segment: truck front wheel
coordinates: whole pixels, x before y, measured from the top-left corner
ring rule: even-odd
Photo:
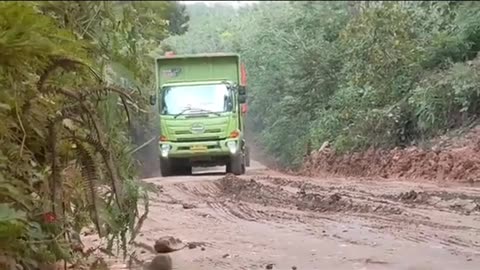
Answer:
[[[249,147],[247,147],[249,146],[245,147],[245,165],[246,167],[250,167],[250,156]]]
[[[192,166],[188,165],[180,165],[182,166],[178,166],[177,169],[178,173],[182,175],[192,175]]]
[[[160,168],[161,176],[164,177],[171,176],[172,174],[172,169],[171,162],[168,160],[162,159],[161,157],[160,162]]]
[[[232,173],[235,175],[241,175],[245,173],[244,155],[236,155],[231,157],[229,163],[228,161],[226,169],[227,173]]]

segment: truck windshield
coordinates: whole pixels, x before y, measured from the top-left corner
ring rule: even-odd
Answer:
[[[174,86],[163,87],[161,114],[167,115],[188,114],[195,114],[208,112],[213,113],[218,113],[231,111],[233,107],[232,91],[228,89],[225,84],[210,84],[206,85]]]

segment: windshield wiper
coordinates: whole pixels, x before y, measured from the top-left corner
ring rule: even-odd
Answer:
[[[179,116],[183,114],[189,110],[191,110],[191,108],[186,108],[179,113],[174,116],[174,120],[175,119]]]
[[[179,113],[174,116],[174,118],[176,118],[181,115],[182,115],[186,112],[190,110],[198,111],[214,114],[218,116],[221,116],[221,114],[217,112],[215,112],[208,110],[197,108],[187,108],[183,110]]]
[[[196,108],[191,110],[197,110],[199,111],[208,113],[218,115],[216,116],[221,116],[221,114],[217,112],[209,111],[211,110],[199,109]]]

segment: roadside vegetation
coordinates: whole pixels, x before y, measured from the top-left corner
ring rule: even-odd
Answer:
[[[449,131],[467,126],[476,121],[480,113],[480,14],[480,4],[476,2],[445,1],[441,2],[420,1],[264,2],[236,9],[228,5],[189,4],[186,8],[176,2],[132,1],[0,1],[0,130],[0,269],[37,269],[42,265],[61,261],[82,264],[94,250],[87,251],[82,247],[81,236],[86,230],[98,234],[107,244],[101,251],[109,254],[118,252],[125,257],[135,257],[128,250],[148,213],[148,187],[138,181],[139,177],[151,174],[158,165],[156,147],[145,147],[157,137],[155,117],[147,103],[154,84],[152,54],[173,50],[178,53],[238,52],[246,62],[248,77],[249,110],[248,117],[249,137],[253,138],[285,167],[295,168],[301,165],[306,154],[328,142],[339,153],[362,151],[372,147],[386,149],[418,144]]]
[[[362,151],[371,147],[388,149],[418,144],[451,130],[470,124],[478,118],[480,111],[480,75],[477,55],[480,48],[480,4],[476,2],[445,1],[441,2],[417,1],[389,2],[346,1],[340,2],[290,2],[265,2],[237,9],[219,4],[207,7],[203,4],[188,5],[191,26],[185,34],[168,38],[164,43],[179,53],[228,52],[234,51],[241,54],[247,64],[249,91],[249,129],[270,154],[283,165],[295,168],[302,164],[305,154],[327,142],[339,153]]]
[[[152,118],[146,105],[153,81],[152,59],[148,56],[168,35],[184,33],[188,18],[176,2],[86,1],[2,2],[0,6],[0,116],[2,122],[0,129],[0,269],[34,269],[60,261],[81,264],[92,251],[84,251],[80,236],[91,229],[107,242],[102,251],[109,253],[120,251],[126,257],[130,255],[127,247],[134,239],[148,211],[147,189],[137,181],[140,171],[138,152],[144,138],[138,136],[140,130],[151,130]]]

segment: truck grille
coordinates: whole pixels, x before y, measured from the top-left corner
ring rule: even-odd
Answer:
[[[174,134],[179,135],[185,135],[194,134],[190,131],[192,130],[179,130],[174,132],[176,133]],[[222,130],[219,128],[215,128],[217,129],[206,129],[204,133],[220,133]]]
[[[208,137],[187,138],[177,138],[177,141],[182,142],[190,142],[207,141],[213,141],[218,140],[221,138],[218,136],[210,136]]]

